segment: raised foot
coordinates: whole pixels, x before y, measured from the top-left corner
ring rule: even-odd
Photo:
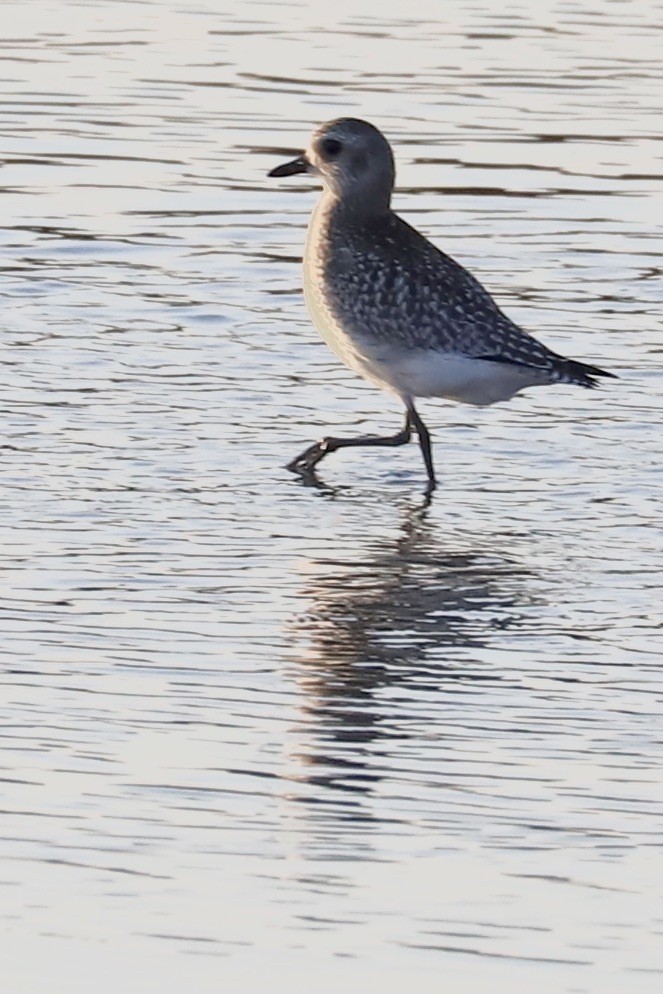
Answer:
[[[285,468],[290,471],[303,475],[307,475],[313,472],[314,468],[329,450],[329,440],[325,438],[315,443],[308,447],[301,453],[287,464]]]

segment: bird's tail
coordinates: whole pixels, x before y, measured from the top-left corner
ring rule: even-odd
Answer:
[[[578,385],[589,388],[594,388],[598,386],[602,377],[617,378],[615,374],[604,370],[596,366],[558,356],[555,360],[554,368],[558,378],[558,382]]]

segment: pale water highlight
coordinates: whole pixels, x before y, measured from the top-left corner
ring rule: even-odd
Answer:
[[[663,973],[663,838],[661,622],[661,262],[660,3],[379,4],[115,2],[4,4],[2,135],[2,542],[2,841],[0,848],[3,989],[16,994],[235,992],[437,991],[658,993]],[[508,315],[558,353],[601,362],[621,378],[599,393],[555,386],[485,410],[425,401],[421,411],[434,434],[439,490],[426,508],[418,448],[338,453],[326,460],[322,490],[303,486],[282,465],[316,435],[394,431],[401,418],[399,406],[338,364],[310,326],[301,294],[300,254],[316,189],[306,181],[288,190],[265,177],[319,123],[338,115],[366,117],[387,133],[398,159],[396,210],[484,281]]]

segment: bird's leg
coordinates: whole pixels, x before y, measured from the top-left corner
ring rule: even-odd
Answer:
[[[326,437],[306,449],[285,467],[289,470],[303,474],[311,473],[316,465],[328,454],[342,448],[364,446],[400,446],[410,441],[411,435],[411,426],[415,426],[411,419],[411,414],[408,409],[404,426],[400,431],[393,435],[387,436],[362,436],[354,438],[346,438]]]
[[[417,433],[421,449],[429,480],[427,491],[430,495],[437,485],[433,465],[430,437],[429,432],[416,410],[413,403],[410,401],[407,408],[407,417],[408,423]]]

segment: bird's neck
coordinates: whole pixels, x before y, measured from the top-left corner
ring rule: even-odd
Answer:
[[[373,190],[362,190],[345,193],[342,197],[326,187],[316,209],[321,221],[325,219],[326,223],[331,223],[340,218],[366,221],[383,218],[390,213],[390,205],[391,193]]]

